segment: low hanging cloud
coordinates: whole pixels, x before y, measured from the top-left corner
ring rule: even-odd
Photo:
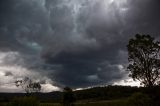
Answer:
[[[24,62],[24,61],[18,52],[0,52],[0,84],[0,91],[3,92],[24,92],[24,90],[23,89],[19,87],[19,88],[16,87],[15,82],[16,80],[21,79],[27,77],[33,80],[33,81],[37,81],[41,83],[42,87],[42,92],[49,92],[57,90],[61,90],[55,85],[54,84],[53,86],[54,82],[43,74],[42,76],[39,72],[38,72],[23,66]]]
[[[159,4],[160,4],[159,0],[86,0],[15,0],[1,0],[0,3],[0,67],[1,82],[0,90],[3,91],[2,88],[6,80],[9,83],[19,77],[28,76],[39,80],[44,76],[44,80],[40,82],[48,89],[50,88],[53,90],[59,87],[70,86],[74,88],[79,88],[104,84],[113,84],[127,78],[127,72],[124,71],[127,64],[127,55],[126,46],[129,39],[133,37],[137,33],[150,34],[159,40],[160,15],[159,12],[160,9]]]

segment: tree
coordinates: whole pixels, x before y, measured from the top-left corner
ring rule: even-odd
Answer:
[[[27,93],[40,92],[41,88],[41,86],[39,82],[34,82],[30,79],[27,77],[26,77],[23,79],[15,81],[15,83],[17,87],[21,86],[25,91]]]
[[[63,106],[73,106],[73,102],[75,101],[74,95],[72,89],[68,87],[65,87],[63,91]]]
[[[128,71],[130,71],[130,75],[128,75],[134,79],[132,80],[138,80],[145,86],[150,87],[158,84],[160,80],[160,42],[156,41],[155,40],[154,38],[149,35],[139,35],[138,33],[135,37],[135,39],[131,39],[129,40],[129,44],[127,45],[128,53],[128,58],[129,64],[127,68]]]

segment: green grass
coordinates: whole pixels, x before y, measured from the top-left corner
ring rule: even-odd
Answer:
[[[116,100],[112,101],[106,101],[92,102],[88,102],[88,103],[86,102],[82,103],[84,102],[76,103],[75,102],[75,106],[128,106],[126,101],[124,100]],[[41,103],[40,106],[63,106],[59,104],[49,103]]]
[[[0,106],[7,106],[7,103],[0,103]]]
[[[116,101],[106,101],[96,102],[84,103],[80,102],[82,103],[75,103],[75,106],[128,106],[124,104],[127,104],[123,101],[119,100],[114,100]],[[40,103],[40,106],[63,106],[61,104],[55,103]],[[3,103],[3,105],[1,103],[0,106],[7,106],[8,105],[4,105],[8,103]]]
[[[113,101],[104,101],[98,102],[84,103],[77,103],[76,106],[127,106],[127,102],[123,100],[115,100]]]
[[[116,100],[104,101],[90,102],[82,101],[76,102],[74,106],[137,106],[137,104],[134,104],[134,97],[133,99],[134,95],[133,97],[128,99],[129,98]],[[40,103],[40,105],[38,106],[63,106],[59,103]],[[8,106],[6,104],[8,103],[0,103],[0,106]],[[151,105],[147,105],[143,104],[145,105],[139,105],[142,106],[153,106]],[[140,100],[143,98],[140,99],[139,97],[138,100]],[[139,102],[137,103],[142,103],[140,102]],[[143,100],[142,102],[144,102]]]
[[[56,103],[41,103],[40,106],[62,106],[60,104]]]

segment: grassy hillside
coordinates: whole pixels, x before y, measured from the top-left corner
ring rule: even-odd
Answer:
[[[136,106],[140,104],[140,106],[152,106],[151,104],[154,103],[154,105],[153,106],[160,106],[159,104],[160,96],[160,88],[159,86],[152,88],[146,88],[142,87],[138,88],[139,87],[120,86],[109,86],[105,87],[98,87],[82,90],[74,91],[73,93],[76,99],[75,106]],[[61,106],[62,102],[63,94],[63,92],[53,92],[51,93],[37,93],[28,95],[19,93],[11,93],[13,94],[7,93],[1,93],[0,96],[0,106],[6,106],[8,105],[6,104],[11,104],[7,106],[31,106],[32,106],[33,102],[38,104],[34,105],[33,106],[38,106],[36,105],[43,106]],[[17,105],[17,103],[21,104],[22,105]],[[27,99],[29,98],[27,97],[33,97],[31,98]],[[28,103],[32,103],[28,105],[27,105]],[[15,98],[16,96],[16,100]]]

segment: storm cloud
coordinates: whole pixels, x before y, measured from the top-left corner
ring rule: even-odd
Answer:
[[[50,84],[47,90],[50,89],[55,90],[56,86],[60,87],[69,86],[75,88],[79,88],[100,85],[104,84],[107,85],[126,79],[128,74],[125,70],[127,63],[127,52],[126,47],[128,40],[138,33],[143,34],[150,34],[157,39],[160,39],[159,35],[160,21],[160,0],[0,0],[0,60],[0,90],[3,90],[4,83],[5,83],[3,79],[10,78],[6,83],[11,83],[11,80],[15,80],[20,77],[29,76],[41,82],[47,89],[48,84]]]

